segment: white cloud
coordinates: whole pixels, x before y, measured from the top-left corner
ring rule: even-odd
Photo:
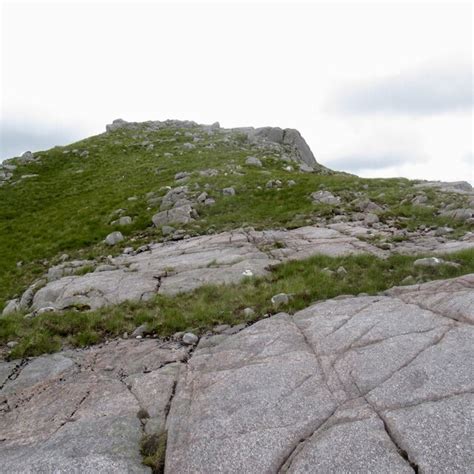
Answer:
[[[445,64],[421,68],[411,71],[402,71],[398,74],[377,79],[370,79],[357,84],[347,84],[341,87],[334,100],[333,108],[343,114],[391,114],[430,115],[449,112],[470,111],[473,105],[473,80],[472,65],[466,64]]]

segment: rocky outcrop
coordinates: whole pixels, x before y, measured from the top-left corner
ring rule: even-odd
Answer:
[[[377,248],[354,237],[346,236],[335,230],[315,227],[307,227],[288,231],[245,231],[227,232],[211,236],[203,236],[181,241],[150,245],[147,251],[136,254],[126,254],[108,260],[111,270],[89,273],[79,276],[67,276],[48,283],[35,294],[32,304],[32,310],[38,310],[45,307],[54,307],[60,310],[73,307],[96,309],[102,306],[117,304],[127,300],[146,300],[157,293],[174,294],[192,290],[204,284],[236,283],[248,275],[264,276],[267,272],[268,267],[290,259],[303,259],[315,254],[323,254],[336,256],[367,252],[382,256],[384,252]]]
[[[70,308],[93,309],[130,300],[138,301],[152,298],[156,293],[173,294],[189,291],[206,284],[236,283],[248,275],[265,276],[269,267],[289,260],[304,259],[317,254],[336,256],[364,253],[369,253],[383,258],[394,252],[405,254],[453,252],[474,247],[474,234],[468,234],[464,240],[457,241],[433,236],[418,236],[414,239],[393,243],[391,250],[383,250],[365,240],[379,235],[383,236],[389,232],[381,230],[378,234],[374,229],[355,223],[340,223],[324,227],[305,227],[291,230],[267,231],[242,230],[192,238],[186,240],[148,245],[136,252],[129,248],[125,249],[124,254],[114,258],[108,258],[107,263],[95,271],[80,275],[72,275],[74,268],[68,263],[51,268],[48,274],[48,282],[34,285],[25,292],[20,307],[16,300],[7,306],[9,313],[19,308],[37,311],[43,308],[55,308],[59,310]],[[95,263],[91,261],[77,261],[82,265]]]
[[[166,472],[200,473],[219,472],[470,472],[473,452],[470,440],[474,434],[472,420],[474,377],[474,331],[471,323],[462,322],[458,314],[472,314],[472,296],[474,289],[474,274],[457,279],[393,292],[392,296],[360,297],[318,303],[294,315],[280,314],[257,323],[214,347],[198,349],[186,366],[182,367],[168,422],[168,442]],[[425,299],[432,296],[429,310],[421,307],[414,301]],[[403,301],[408,293],[413,302]],[[439,297],[440,285],[445,293]]]
[[[164,121],[128,122],[122,119],[115,119],[112,124],[106,125],[106,131],[110,133],[121,129],[132,130],[147,130],[154,131],[169,127],[173,127],[185,129],[198,129],[210,133],[218,132],[225,135],[231,135],[235,133],[242,134],[247,138],[249,142],[260,145],[272,144],[283,147],[281,151],[288,151],[291,158],[312,168],[318,164],[310,148],[298,130],[292,129],[282,129],[278,127],[264,127],[260,128],[246,127],[229,129],[221,128],[218,122],[211,125],[204,125],[191,121],[168,120]],[[189,150],[194,148],[194,144],[185,143],[184,147]]]
[[[232,335],[218,335],[202,339],[195,351],[177,343],[147,339],[119,340],[89,349],[69,351],[20,361],[0,362],[0,467],[6,472],[151,472],[141,464],[140,441],[143,435],[167,431],[165,473],[310,472],[471,472],[473,455],[474,361],[473,297],[474,278],[473,274],[454,279],[389,290],[385,295],[338,298],[313,305],[293,315],[282,313],[258,322]]]

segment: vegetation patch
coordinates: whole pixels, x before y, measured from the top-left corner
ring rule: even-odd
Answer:
[[[159,434],[147,434],[142,437],[140,451],[143,457],[143,464],[151,468],[153,474],[163,474],[165,469],[165,460],[167,441],[167,433],[164,432]]]

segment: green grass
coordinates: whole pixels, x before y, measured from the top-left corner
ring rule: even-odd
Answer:
[[[217,201],[214,206],[198,208],[200,219],[186,227],[186,232],[193,235],[225,230],[247,225],[258,229],[282,227],[295,228],[352,208],[350,203],[360,191],[379,204],[393,206],[381,219],[406,216],[399,226],[413,228],[420,225],[449,224],[460,234],[466,230],[462,224],[435,217],[433,209],[416,208],[399,202],[417,193],[412,183],[404,179],[362,179],[348,174],[307,174],[283,169],[287,165],[275,153],[256,148],[237,134],[228,141],[220,132],[211,137],[204,134],[194,150],[184,151],[181,145],[189,140],[180,129],[168,128],[157,131],[135,130],[121,130],[92,137],[74,144],[36,153],[41,162],[18,166],[11,184],[0,187],[0,310],[7,300],[19,295],[66,252],[72,257],[84,259],[119,253],[124,246],[162,240],[161,230],[151,227],[151,218],[159,206],[147,204],[146,194],[152,192],[159,197],[166,193],[165,186],[177,186],[173,176],[181,170],[193,173],[186,184],[197,193],[205,189]],[[313,205],[308,198],[309,194],[319,189],[327,189],[342,197],[340,209]],[[101,242],[113,230],[121,230],[128,239],[111,249]],[[109,225],[117,208],[133,218],[131,226],[119,227]],[[263,168],[245,166],[245,158],[250,155],[258,156],[264,164]],[[284,183],[281,189],[267,189],[264,184],[271,179],[279,179]],[[198,172],[208,168],[219,169],[219,176],[201,177]],[[232,197],[222,197],[221,189],[233,185],[238,193]],[[429,189],[431,201],[438,203],[444,197]],[[39,174],[36,178],[20,180],[22,174]],[[141,144],[145,139],[154,144],[153,151]],[[89,155],[84,159],[75,150],[89,150]],[[285,185],[290,179],[297,182],[292,188]],[[164,157],[165,153],[173,153],[174,157]],[[211,143],[216,146],[212,149],[205,147]],[[138,198],[130,202],[129,197]]]
[[[143,457],[143,464],[151,468],[153,474],[164,474],[167,440],[167,433],[164,432],[160,434],[148,434],[144,435],[141,441],[141,448],[140,450]]]
[[[356,295],[360,293],[375,294],[401,283],[409,274],[418,282],[454,277],[474,272],[474,250],[469,250],[444,256],[445,260],[460,263],[459,267],[444,265],[434,268],[413,267],[414,256],[394,255],[384,260],[371,255],[361,255],[342,257],[315,256],[306,260],[289,262],[275,267],[267,277],[245,279],[239,284],[216,286],[204,286],[192,292],[171,297],[158,295],[151,301],[138,303],[128,302],[115,306],[88,312],[45,313],[33,319],[25,319],[20,313],[0,318],[0,345],[16,339],[19,343],[11,352],[10,357],[15,358],[38,355],[59,350],[62,346],[85,347],[106,339],[120,336],[125,332],[131,333],[138,325],[147,324],[147,334],[163,337],[169,336],[178,331],[192,330],[198,333],[209,329],[218,324],[234,324],[253,321],[282,310],[292,313],[306,307],[314,302],[346,294]],[[288,305],[277,309],[272,306],[270,297],[279,293],[288,293],[291,297]],[[323,269],[337,270],[341,265],[349,272],[342,277],[325,273]],[[254,308],[255,316],[245,317],[243,311],[247,307]]]

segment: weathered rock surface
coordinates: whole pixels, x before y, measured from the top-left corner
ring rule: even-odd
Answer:
[[[109,263],[118,268],[114,270],[90,273],[80,276],[69,276],[50,282],[35,294],[32,306],[34,310],[51,306],[61,309],[77,306],[94,309],[102,306],[115,304],[128,300],[144,300],[157,293],[174,294],[191,290],[205,284],[233,283],[239,281],[251,272],[252,275],[265,275],[268,267],[290,259],[302,259],[318,253],[335,256],[367,252],[383,256],[384,252],[369,244],[327,228],[306,227],[289,231],[274,231],[250,232],[238,231],[194,238],[183,241],[151,245],[148,252],[143,252],[136,255],[124,255],[111,259]],[[280,248],[272,248],[277,241]]]
[[[461,323],[457,315],[463,311],[472,315],[474,286],[474,274],[457,279],[394,291],[392,296],[361,297],[321,302],[291,316],[283,313],[257,323],[214,347],[197,349],[186,366],[181,366],[179,381],[167,423],[168,437],[166,473],[251,472],[415,472],[471,472],[474,453],[473,445],[474,331],[472,324]],[[430,309],[423,309],[418,304],[404,301],[411,294],[411,301],[424,300],[431,294]],[[440,286],[445,292],[439,297]]]
[[[145,432],[160,432],[164,427],[167,406],[171,398],[180,362],[187,357],[187,351],[177,345],[160,343],[154,340],[116,342],[86,350],[69,351],[33,359],[0,364],[0,472],[11,473],[78,473],[108,472],[147,473],[151,470],[142,465],[139,449],[140,440]],[[138,410],[146,410],[150,418],[138,419]]]
[[[53,307],[59,310],[74,307],[95,309],[103,306],[116,304],[128,300],[147,300],[157,293],[172,294],[189,291],[206,284],[234,283],[249,275],[264,276],[269,266],[294,259],[304,259],[316,254],[335,256],[363,253],[369,253],[382,257],[388,256],[389,252],[358,238],[364,238],[377,235],[377,231],[354,223],[341,223],[323,227],[306,227],[285,231],[237,231],[193,238],[181,241],[149,245],[140,252],[128,252],[118,257],[108,259],[107,265],[99,271],[77,276],[63,273],[63,265],[54,268],[55,281],[49,281],[45,286],[37,285],[28,289],[21,299],[20,308],[36,310],[46,307]],[[459,241],[431,236],[419,236],[415,239],[393,243],[390,251],[406,254],[452,252],[474,247],[474,233]],[[173,208],[170,212],[182,208]]]
[[[26,360],[0,363],[0,464],[2,472],[151,472],[141,464],[139,445],[142,435],[168,431],[165,469],[166,473],[309,472],[472,472],[474,424],[474,312],[474,273],[455,279],[389,290],[385,295],[326,300],[292,315],[281,313],[245,328],[233,335],[217,335],[202,340],[194,352],[180,344],[149,339],[116,341],[86,350],[73,350]]]

